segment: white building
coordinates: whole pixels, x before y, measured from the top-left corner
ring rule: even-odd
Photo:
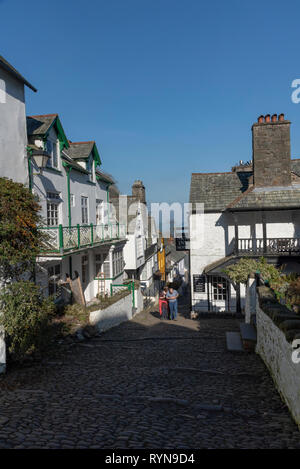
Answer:
[[[109,187],[115,182],[100,169],[101,161],[95,141],[81,142],[72,142],[66,137],[58,114],[45,115],[29,116],[27,120],[28,141],[31,149],[42,148],[50,155],[46,168],[40,173],[32,162],[31,179],[32,191],[38,196],[44,220],[43,231],[48,234],[47,246],[38,261],[36,280],[43,286],[45,294],[54,294],[59,300],[64,290],[60,285],[60,280],[66,280],[67,275],[73,278],[79,274],[87,303],[92,300],[99,294],[110,294],[111,284],[121,284],[124,279],[123,249],[126,242],[125,233],[125,226],[121,226],[115,218],[113,219],[108,209]]]
[[[28,184],[28,174],[27,143],[25,101],[25,92],[24,87],[25,85],[33,91],[37,91],[18,71],[0,55],[0,177],[5,177],[24,184]]]
[[[177,283],[184,287],[186,286],[186,271],[187,273],[186,265],[186,261],[187,253],[183,251],[177,251],[175,245],[168,243],[165,249],[166,262],[167,282],[170,283],[176,282]]]
[[[111,200],[119,217],[120,221],[126,224],[126,232],[127,242],[124,248],[125,271],[128,279],[138,279],[146,295],[153,297],[157,294],[159,287],[159,282],[155,275],[158,271],[157,249],[158,235],[155,224],[154,218],[148,215],[145,192],[145,188],[141,180],[136,180],[132,186],[132,195],[128,196],[117,195]]]
[[[231,285],[223,271],[229,265],[237,262],[241,257],[250,256],[257,259],[263,255],[269,262],[278,266],[283,265],[286,271],[300,271],[300,160],[290,158],[290,122],[281,114],[277,120],[277,115],[261,117],[252,127],[253,143],[253,161],[245,164],[241,162],[228,173],[192,173],[189,202],[193,203],[193,212],[190,216],[190,265],[192,309],[202,311],[242,311],[244,304],[244,288],[239,285]],[[198,213],[196,203],[204,204],[204,214]],[[192,236],[192,227],[198,226],[196,233]]]

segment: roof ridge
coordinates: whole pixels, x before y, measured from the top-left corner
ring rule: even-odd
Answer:
[[[69,141],[70,143],[70,145],[83,144],[91,143],[95,143],[94,139],[93,141],[87,141],[73,142]]]
[[[52,113],[54,114],[50,114],[34,115],[30,115],[26,116],[29,118],[40,117],[47,117],[58,116],[58,114],[56,113]]]
[[[198,174],[204,175],[221,174],[235,174],[235,172],[231,171],[227,171],[229,172],[207,172],[209,173],[205,172],[196,172],[190,173],[193,175],[200,175]]]

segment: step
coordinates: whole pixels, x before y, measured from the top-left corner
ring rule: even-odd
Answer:
[[[227,350],[237,352],[244,352],[244,349],[242,343],[241,337],[239,332],[226,332],[226,338]]]
[[[244,323],[240,323],[240,334],[243,342],[244,341],[250,341],[256,343],[257,339],[256,329],[255,328],[252,324]]]

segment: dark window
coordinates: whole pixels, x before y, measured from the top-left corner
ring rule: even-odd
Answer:
[[[212,279],[212,289],[213,299],[216,300],[227,300],[227,281],[223,278],[219,276],[213,276]]]

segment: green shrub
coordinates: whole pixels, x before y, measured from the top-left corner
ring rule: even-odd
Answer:
[[[280,277],[280,271],[273,264],[268,264],[265,258],[262,257],[258,260],[248,258],[244,258],[240,259],[237,263],[230,266],[226,269],[223,270],[232,282],[239,283],[246,283],[249,275],[254,273],[259,272],[264,280],[270,283],[274,282],[279,281]]]
[[[54,313],[54,307],[52,299],[44,297],[39,287],[30,281],[21,281],[11,283],[4,287],[0,294],[0,303],[1,307],[0,324],[4,327],[8,353],[11,358],[16,361],[22,361],[26,356],[35,352],[42,351],[47,344],[49,337],[49,323],[51,318]]]

